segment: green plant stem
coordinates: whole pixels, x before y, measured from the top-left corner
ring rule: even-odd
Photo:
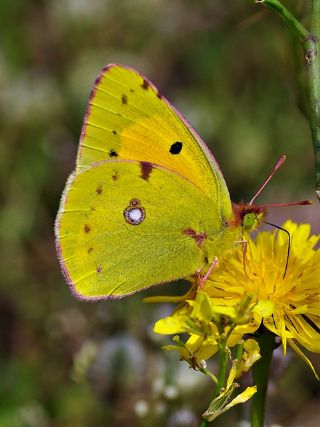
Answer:
[[[209,421],[205,420],[207,419],[202,418],[201,422],[199,427],[207,427],[209,425]]]
[[[315,160],[316,190],[317,195],[320,201],[320,0],[313,0],[312,4],[311,25],[309,37],[304,42],[305,59],[307,68],[307,73],[309,84],[309,101],[310,107],[309,118],[313,143],[314,156]]]
[[[218,396],[221,390],[225,385],[226,374],[227,370],[228,362],[228,354],[226,350],[226,345],[222,345],[224,346],[220,349],[219,360],[219,370],[217,378],[217,382],[214,394],[214,398]]]
[[[300,40],[302,42],[309,36],[309,32],[293,14],[278,0],[256,0],[255,3],[260,3],[272,11],[278,14],[280,17],[293,32]]]
[[[220,344],[219,357],[219,371],[217,377],[217,383],[215,389],[213,398],[216,398],[219,394],[221,390],[225,385],[228,362],[229,358],[228,357],[228,353],[226,349],[226,341],[222,340],[224,341]],[[209,421],[203,418],[202,419],[199,427],[206,427],[209,425]]]
[[[252,400],[251,419],[251,427],[264,427],[265,404],[271,364],[274,347],[274,334],[264,328],[262,334],[257,338],[260,348],[261,359],[254,364],[252,370],[254,383],[257,387],[257,391]]]
[[[255,0],[255,3],[260,3],[269,9],[278,14],[301,43],[304,51],[304,56],[307,69],[308,91],[308,118],[310,125],[313,145],[315,168],[316,192],[318,198],[320,201],[320,0],[312,0],[311,25],[309,32],[296,17],[278,0]]]

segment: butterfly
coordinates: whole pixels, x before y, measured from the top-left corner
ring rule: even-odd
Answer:
[[[218,164],[209,149],[184,117],[168,102],[148,79],[133,69],[122,65],[110,64],[101,71],[95,82],[86,111],[79,144],[75,170],[68,179],[61,201],[55,225],[57,254],[66,280],[77,297],[88,300],[120,298],[154,285],[192,276],[213,263],[218,257],[234,248],[243,228],[250,230],[255,228],[265,210],[251,205],[232,205],[227,186]]]

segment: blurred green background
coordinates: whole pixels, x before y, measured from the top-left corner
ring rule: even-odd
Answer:
[[[218,0],[29,0],[0,0],[0,136],[1,212],[0,363],[0,427],[94,427],[107,426],[158,427],[197,427],[198,416],[206,407],[212,393],[210,381],[178,362],[176,355],[165,354],[160,348],[169,339],[156,336],[152,331],[153,322],[170,311],[170,307],[142,304],[142,298],[153,293],[176,292],[177,286],[158,288],[118,302],[82,303],[73,298],[63,280],[55,254],[53,227],[61,193],[73,167],[84,113],[91,86],[100,69],[109,62],[128,64],[146,74],[185,115],[212,149],[222,169],[234,201],[249,200],[264,180],[281,154],[287,153],[287,161],[260,197],[261,202],[281,202],[314,197],[313,157],[309,128],[300,108],[302,104],[297,81],[303,77],[299,70],[299,51],[280,20],[263,9],[244,0],[226,1]],[[271,383],[267,423],[293,427],[319,426],[320,387],[307,367],[293,355],[283,360],[281,350],[274,361],[275,382]],[[314,232],[320,232],[319,209],[316,204],[312,207],[273,209],[268,218],[280,225],[285,218],[311,222]],[[239,406],[216,422],[217,426],[246,426],[236,421],[245,418],[247,409]],[[309,1],[286,1],[308,24]]]

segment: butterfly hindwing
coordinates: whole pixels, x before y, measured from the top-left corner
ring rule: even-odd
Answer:
[[[165,168],[153,164],[133,161],[107,161],[95,165],[78,174],[73,174],[70,178],[63,197],[56,225],[58,253],[65,276],[77,295],[88,299],[97,298],[119,298],[158,283],[166,282],[190,275],[220,252],[232,245],[233,237],[221,238],[226,231],[221,222],[220,213],[211,199],[185,178]]]

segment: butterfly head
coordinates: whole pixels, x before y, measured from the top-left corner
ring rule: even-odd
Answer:
[[[273,170],[270,175],[254,196],[249,203],[245,204],[243,203],[237,204],[233,204],[234,219],[229,223],[237,227],[241,227],[242,231],[246,232],[250,232],[256,230],[264,220],[267,212],[267,208],[272,207],[291,206],[306,205],[310,205],[312,202],[309,200],[305,200],[294,202],[271,204],[256,206],[252,204],[272,178],[274,174],[286,160],[286,156],[282,155],[276,164]],[[278,228],[277,226],[274,227]]]
[[[235,226],[240,226],[244,232],[250,232],[256,230],[260,225],[266,215],[266,208],[263,206],[254,206],[250,204],[246,204],[240,203],[242,204],[233,204],[234,218],[232,222]]]

